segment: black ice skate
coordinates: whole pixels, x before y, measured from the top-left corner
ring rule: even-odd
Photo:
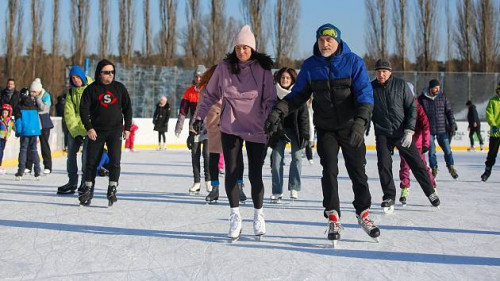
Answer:
[[[112,205],[116,202],[117,202],[116,192],[117,193],[116,187],[118,186],[114,185],[109,185],[111,186],[108,186],[107,196],[108,202],[108,207],[114,206]]]
[[[328,228],[327,230],[328,234],[327,238],[331,241],[334,248],[338,247],[337,246],[338,240],[340,240],[340,232],[343,228],[339,221],[340,219],[338,214],[336,210],[332,210],[330,211],[326,211],[325,213],[328,217],[328,225],[327,223]]]
[[[205,198],[205,200],[209,203],[217,203],[217,201],[219,197],[219,186],[213,186],[211,191],[210,192]]]
[[[94,189],[94,184],[93,184],[90,186],[86,184],[82,192],[79,196],[80,205],[83,206],[89,206],[93,197]]]
[[[428,196],[429,201],[431,202],[432,206],[437,207],[439,210],[440,200],[436,192],[432,193],[432,194]]]
[[[244,184],[242,183],[238,184],[237,185],[239,189],[239,199],[241,203],[243,203],[247,200],[247,196],[245,194],[243,190]]]
[[[382,201],[381,206],[382,207],[384,212],[388,214],[391,213],[393,213],[395,204],[394,200],[390,199],[386,199]]]
[[[488,165],[485,169],[484,173],[481,176],[481,180],[484,182],[486,182],[490,176],[491,174],[492,167],[488,167]]]
[[[364,211],[360,213],[362,214],[356,216],[358,221],[358,223],[363,229],[374,241],[378,243],[379,242],[378,238],[380,235],[380,231],[379,229],[370,218],[369,215],[368,209]]]
[[[58,187],[57,194],[63,195],[66,194],[74,194],[78,186],[68,183],[62,186]]]
[[[405,187],[407,188],[401,188],[401,194],[399,200],[403,207],[407,205],[407,201],[409,194],[410,191],[409,187]]]

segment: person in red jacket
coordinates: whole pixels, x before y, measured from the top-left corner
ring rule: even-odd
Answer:
[[[425,153],[428,152],[430,145],[430,133],[429,122],[424,110],[418,101],[418,99],[415,100],[417,107],[417,117],[415,127],[415,132],[413,136],[413,140],[423,162],[426,167],[432,183],[433,187],[436,188],[436,184],[435,179],[426,161]],[[400,169],[399,173],[401,193],[399,201],[405,206],[407,199],[409,195],[410,181],[410,168],[406,160],[401,155]],[[413,86],[409,83],[411,91],[413,92]]]
[[[132,125],[130,129],[130,134],[129,138],[125,141],[125,151],[135,152],[134,147],[135,136],[136,132],[138,129],[139,128],[135,122],[136,121],[132,121]]]

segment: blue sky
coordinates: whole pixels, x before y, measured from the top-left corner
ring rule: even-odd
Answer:
[[[301,11],[297,44],[295,55],[300,58],[309,56],[312,51],[312,46],[315,40],[315,31],[318,26],[328,22],[337,26],[342,31],[342,38],[351,48],[355,52],[362,56],[366,51],[364,38],[366,25],[365,0],[353,0],[349,1],[339,0],[301,0]],[[97,53],[99,22],[99,17],[97,13],[98,0],[89,0],[91,5],[89,35],[89,53]],[[60,35],[63,48],[67,52],[71,46],[68,35],[71,31],[70,21],[71,17],[69,6],[71,2],[67,0],[61,1],[63,12],[60,19],[61,31]],[[43,25],[45,26],[44,43],[45,48],[49,49],[51,40],[52,8],[52,0],[40,0],[45,2],[45,6]],[[117,15],[118,5],[118,0],[111,0],[111,38],[118,38],[118,19]],[[242,20],[239,0],[226,0],[226,15]],[[178,25],[178,31],[186,27],[185,0],[179,0],[177,16]],[[30,0],[24,0],[25,12],[25,45],[29,44],[31,37],[28,32],[30,23],[29,16]],[[153,34],[157,33],[159,29],[158,1],[151,0],[152,6],[151,15],[154,20],[153,25]],[[135,0],[137,27],[142,28],[143,13],[142,0]],[[5,42],[6,17],[0,20],[0,41]],[[141,44],[144,35],[138,30],[136,34],[136,49],[141,50]],[[7,1],[0,0],[0,14],[7,15]],[[202,0],[202,14],[206,14],[209,1]],[[112,52],[116,53],[117,47],[117,40],[111,40]],[[0,48],[0,53],[5,53],[5,43]],[[271,45],[268,45],[268,51],[272,56]],[[414,13],[415,8],[411,7],[410,15]],[[393,30],[389,29],[389,35],[393,35]]]

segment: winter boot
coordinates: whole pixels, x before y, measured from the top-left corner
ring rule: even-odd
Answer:
[[[201,186],[200,182],[195,182],[189,190],[190,194],[197,193],[199,193],[200,192]]]
[[[261,236],[265,234],[266,233],[266,229],[264,216],[263,214],[263,210],[262,208],[260,209],[254,209],[254,221],[253,219],[254,234],[257,236]]]
[[[242,203],[246,201],[247,200],[247,196],[245,194],[243,190],[244,186],[244,184],[242,183],[237,183],[237,185],[239,189],[239,199],[241,203],[242,201]]]
[[[239,239],[242,229],[242,221],[241,216],[239,211],[239,207],[235,207],[237,208],[231,208],[230,218],[229,219],[230,227],[228,235],[228,237],[232,239],[232,243]]]
[[[216,203],[219,197],[219,187],[218,185],[214,185],[213,187],[212,185],[212,190],[210,192],[206,197],[205,200],[208,202],[212,202],[215,201]]]
[[[481,180],[484,182],[486,182],[490,176],[491,175],[492,167],[486,166],[485,169],[484,173],[481,176]]]
[[[117,198],[116,195],[117,191],[116,189],[118,185],[118,183],[116,182],[110,181],[107,192],[108,206],[109,207],[113,206],[114,203],[117,202]]]
[[[437,167],[433,167],[432,170],[432,174],[434,178],[437,176],[438,172],[439,171]]]
[[[438,207],[440,204],[440,200],[436,192],[435,192],[428,196],[428,198],[429,200],[434,207]]]
[[[406,205],[407,203],[407,199],[409,195],[410,189],[409,187],[403,187],[405,188],[401,188],[401,194],[399,200],[403,205]]]
[[[328,237],[327,235],[328,240],[332,240],[335,246],[336,242],[334,241],[340,240],[340,232],[343,228],[341,224],[340,223],[340,218],[337,211],[336,210],[332,210],[330,211],[325,211],[326,216],[327,214],[328,220],[328,227],[327,232],[328,230]]]
[[[76,189],[77,189],[77,186],[69,183],[66,184],[62,186],[58,187],[57,192],[57,194],[74,194]]]
[[[81,195],[79,195],[79,197],[80,205],[85,206],[87,206],[91,204],[91,201],[93,197],[94,188],[94,184],[91,182],[85,182],[85,186],[83,190]]]
[[[80,197],[81,193],[82,195],[85,188],[85,181],[82,181],[79,187],[78,188],[78,193]]]
[[[368,209],[366,209],[356,216],[359,224],[367,234],[377,242],[378,242],[378,238],[380,235],[380,231],[379,229],[370,218],[369,215]]]
[[[449,172],[453,179],[457,179],[458,177],[458,175],[453,165],[449,165],[448,168]]]

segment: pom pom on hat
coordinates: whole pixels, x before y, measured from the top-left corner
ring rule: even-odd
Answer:
[[[238,45],[246,45],[250,47],[255,51],[256,49],[256,44],[255,37],[251,30],[249,25],[244,25],[233,41],[233,48]]]
[[[31,83],[29,91],[30,89],[30,91],[34,91],[38,92],[42,91],[42,84],[40,78],[37,78]]]

